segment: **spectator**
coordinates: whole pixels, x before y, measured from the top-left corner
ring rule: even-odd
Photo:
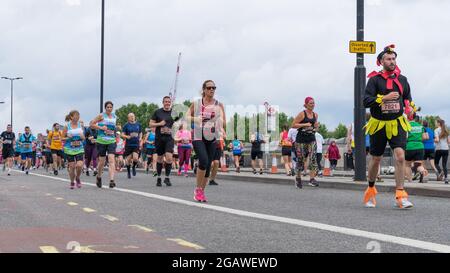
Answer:
[[[335,170],[338,162],[341,158],[340,152],[338,146],[337,148],[336,141],[334,140],[332,140],[330,145],[328,149],[328,157],[330,162],[331,168],[331,170]]]

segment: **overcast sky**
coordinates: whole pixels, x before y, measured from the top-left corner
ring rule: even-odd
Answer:
[[[348,42],[356,38],[356,0],[323,1],[279,0],[106,0],[105,53],[105,100],[112,100],[117,107],[127,103],[155,102],[160,104],[162,96],[167,95],[174,80],[178,51],[183,53],[178,92],[178,100],[190,99],[198,95],[204,80],[213,79],[218,87],[216,95],[226,105],[258,105],[267,101],[292,116],[302,109],[305,96],[315,97],[320,121],[330,128],[336,127],[338,123],[351,123],[353,114],[353,74],[355,63],[355,55],[348,53]],[[0,50],[0,76],[21,76],[25,79],[14,83],[14,128],[22,130],[25,125],[30,125],[35,133],[42,132],[54,122],[61,122],[71,109],[78,109],[86,122],[99,113],[101,0],[0,0],[0,23],[1,27]],[[377,41],[377,53],[387,44],[396,43],[398,54],[398,63],[404,75],[408,77],[416,104],[422,106],[424,114],[434,114],[450,119],[450,15],[450,1],[440,0],[366,0],[365,40]],[[3,79],[0,84],[0,113],[0,129],[5,128],[10,119],[10,82]],[[375,55],[366,55],[367,73],[376,70]]]

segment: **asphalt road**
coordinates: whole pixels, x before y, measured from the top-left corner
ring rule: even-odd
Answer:
[[[362,192],[308,187],[298,191],[294,186],[219,180],[219,186],[208,186],[206,192],[209,202],[204,204],[193,202],[194,178],[172,177],[173,187],[155,187],[156,178],[142,173],[128,181],[124,173],[119,174],[116,180],[118,187],[113,190],[105,188],[99,189],[94,186],[95,181],[93,177],[82,176],[83,185],[82,189],[69,190],[67,171],[61,171],[58,177],[39,171],[35,171],[28,175],[18,172],[9,177],[0,172],[0,252],[69,252],[74,250],[84,252],[169,252],[252,253],[285,252],[289,253],[344,252],[450,252],[450,203],[448,199],[416,196],[410,198],[416,207],[407,211],[393,208],[394,200],[392,193],[380,193],[377,199],[379,206],[375,209],[365,209],[362,205]],[[108,181],[105,173],[103,181]]]

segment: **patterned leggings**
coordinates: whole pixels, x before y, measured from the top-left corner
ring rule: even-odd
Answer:
[[[297,172],[297,176],[301,176],[301,173],[304,169],[304,163],[305,165],[307,159],[309,158],[309,170],[313,172],[317,173],[318,169],[317,156],[316,157],[317,149],[317,145],[315,141],[314,142],[308,143],[295,143],[295,147],[297,156],[297,162],[296,166]]]

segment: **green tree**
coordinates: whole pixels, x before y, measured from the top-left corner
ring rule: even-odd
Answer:
[[[129,113],[134,113],[136,117],[137,122],[141,124],[143,132],[148,126],[149,121],[154,112],[160,107],[156,104],[152,103],[148,104],[144,102],[139,105],[134,104],[130,104],[124,105],[117,109],[116,109],[115,113],[117,117],[117,122],[122,126],[127,123],[128,118],[127,117]]]
[[[330,133],[329,133],[327,128],[325,124],[320,124],[319,127],[318,131],[323,137],[325,139],[330,137]]]
[[[332,132],[331,137],[337,139],[343,138],[347,137],[347,128],[344,124],[340,123],[336,129]]]
[[[428,123],[428,124],[431,129],[434,130],[436,126],[435,127],[436,120],[437,120],[441,118],[438,116],[425,116],[423,119],[429,122]]]

